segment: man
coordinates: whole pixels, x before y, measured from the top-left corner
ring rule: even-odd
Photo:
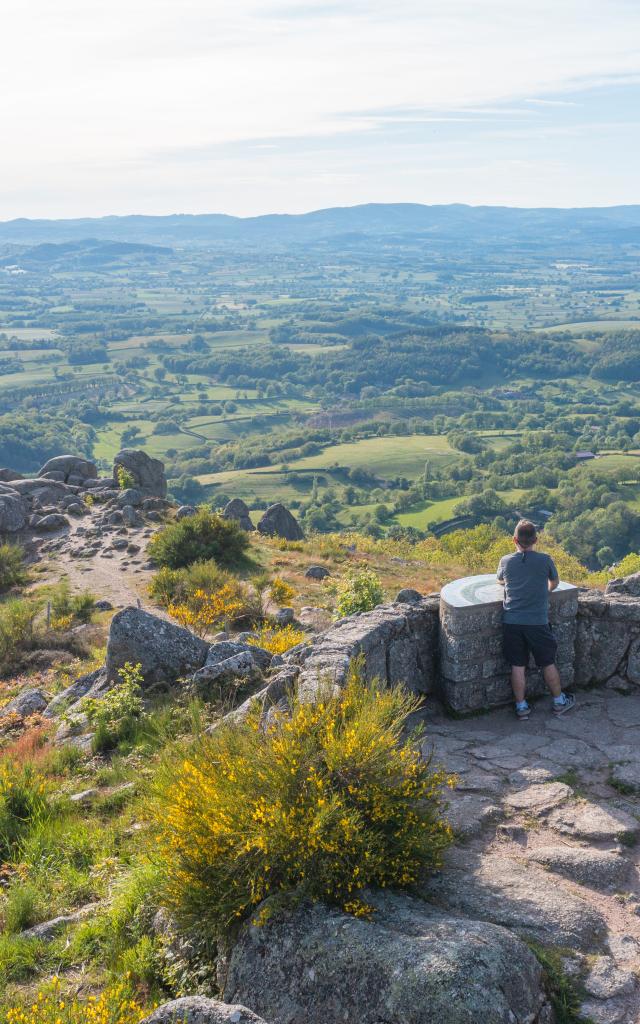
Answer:
[[[535,525],[527,520],[519,520],[513,538],[517,551],[500,559],[497,574],[498,583],[504,586],[503,621],[503,650],[505,659],[511,666],[511,680],[518,718],[524,720],[529,717],[530,708],[525,696],[526,668],[531,653],[553,697],[553,711],[555,715],[564,714],[575,706],[575,697],[563,693],[559,674],[556,664],[557,643],[549,623],[549,593],[557,588],[560,576],[550,555],[533,550],[538,538]]]

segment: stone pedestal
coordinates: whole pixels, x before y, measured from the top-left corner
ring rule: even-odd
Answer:
[[[443,699],[452,711],[463,712],[485,709],[505,704],[513,700],[509,677],[509,667],[502,657],[502,589],[496,582],[494,574],[468,577],[451,583],[442,588],[440,603],[440,686]],[[570,584],[562,583],[550,596],[550,618],[558,643],[557,661],[564,687],[573,684],[578,589]],[[532,663],[527,672],[527,692],[531,697],[547,691],[541,674]]]

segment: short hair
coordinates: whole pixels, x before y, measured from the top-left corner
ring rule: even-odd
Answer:
[[[522,518],[517,524],[515,530],[515,538],[522,547],[530,547],[537,541],[537,530],[535,524],[530,521]]]

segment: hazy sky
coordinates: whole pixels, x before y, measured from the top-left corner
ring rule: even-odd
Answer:
[[[640,203],[640,3],[636,0],[364,0],[291,3],[255,0],[2,0],[0,84],[0,218],[138,213],[223,212],[244,215],[377,201],[571,206]]]

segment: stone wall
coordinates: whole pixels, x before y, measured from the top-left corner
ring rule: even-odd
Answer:
[[[577,686],[587,686],[606,683],[610,688],[628,692],[640,685],[640,599],[616,592],[604,593],[593,590],[580,593],[577,623],[575,671]]]
[[[447,602],[444,588],[440,607],[440,657],[439,694],[449,708],[457,712],[485,709],[507,703],[513,700],[509,678],[509,667],[502,655],[502,600],[497,600],[457,607]],[[550,619],[558,644],[558,664],[564,685],[569,688],[574,682],[576,619],[578,608],[578,589],[572,587],[552,593],[550,601]],[[527,671],[527,693],[532,696],[547,692],[541,672],[532,665]]]
[[[465,607],[453,607],[440,597],[430,597],[408,603],[397,602],[340,621],[284,659],[299,666],[298,689],[303,699],[314,700],[321,685],[343,686],[353,657],[360,656],[365,677],[389,684],[403,682],[412,692],[437,695],[453,712],[464,713],[505,705],[512,701],[508,667],[502,656],[502,607],[499,599]],[[581,688],[602,684],[627,692],[640,685],[640,598],[615,592],[583,591],[571,586],[550,595],[550,618],[558,643],[558,663],[565,688]],[[541,672],[532,666],[528,671],[528,695],[536,696],[547,692]]]
[[[298,691],[304,699],[312,700],[322,684],[343,685],[352,659],[361,656],[364,674],[367,679],[377,678],[386,683],[401,681],[415,693],[433,693],[437,683],[438,633],[439,598],[424,598],[413,603],[397,603],[379,607],[370,612],[341,620],[320,636],[302,652],[302,667],[298,683]]]

